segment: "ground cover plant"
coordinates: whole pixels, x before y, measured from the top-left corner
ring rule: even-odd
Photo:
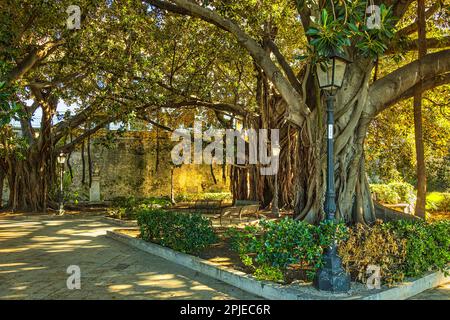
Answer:
[[[339,254],[342,258],[344,267],[352,275],[352,280],[364,283],[367,279],[367,266],[375,265],[380,267],[382,284],[390,285],[400,282],[406,277],[418,277],[429,271],[446,271],[450,260],[450,221],[440,221],[429,223],[420,220],[416,221],[377,222],[372,226],[360,224],[350,227],[346,227],[342,224],[323,223],[317,226],[286,218],[279,221],[262,222],[259,226],[249,226],[244,229],[229,229],[229,240],[234,251],[238,252],[242,261],[254,274],[258,279],[285,282],[289,282],[293,280],[311,280],[317,270],[322,264],[322,257],[323,249],[331,243],[334,234],[339,243]],[[301,271],[296,273],[291,272],[294,270]]]

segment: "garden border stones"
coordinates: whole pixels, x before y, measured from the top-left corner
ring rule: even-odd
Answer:
[[[204,260],[194,256],[175,251],[169,248],[165,247],[113,231],[107,231],[106,236],[138,249],[158,256],[206,275],[224,282],[240,289],[267,299],[282,300],[404,300],[426,290],[440,285],[450,281],[450,276],[446,276],[441,272],[430,273],[420,278],[408,280],[391,288],[385,287],[378,289],[371,290],[367,289],[365,285],[353,282],[352,287],[349,293],[334,294],[327,292],[317,290],[308,284],[299,284],[285,285],[277,284],[272,282],[256,280],[254,277],[243,272],[217,265],[209,261]]]

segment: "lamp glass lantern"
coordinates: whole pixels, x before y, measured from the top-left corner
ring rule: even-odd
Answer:
[[[317,64],[317,74],[319,83],[319,87],[324,90],[328,90],[330,91],[335,90],[341,88],[343,81],[346,69],[347,64],[351,61],[342,55],[336,52],[337,51],[332,51],[326,58],[326,60],[321,62]]]
[[[66,155],[64,153],[60,153],[57,157],[57,162],[62,165],[63,164],[66,162]]]

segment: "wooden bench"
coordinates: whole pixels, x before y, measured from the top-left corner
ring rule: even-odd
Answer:
[[[232,221],[233,216],[235,216],[239,217],[239,220],[242,220],[242,216],[246,216],[245,215],[249,216],[255,214],[257,219],[258,217],[259,219],[259,213],[258,215],[260,205],[258,204],[249,204],[251,205],[232,206],[223,208],[220,212],[216,217],[218,216],[220,221],[220,225],[222,225],[222,221],[224,217],[229,216],[230,218],[230,224]]]
[[[247,205],[242,207],[239,214],[239,218],[241,221],[242,216],[246,215],[250,215],[255,214],[257,219],[259,218],[258,212],[259,210],[259,204],[253,204],[251,205]]]
[[[197,200],[193,208],[191,209],[204,211],[206,213],[215,213],[219,211],[222,207],[222,200]]]

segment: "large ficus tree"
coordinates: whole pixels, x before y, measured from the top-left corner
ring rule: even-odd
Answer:
[[[426,15],[428,19],[433,20],[433,37],[427,40],[427,46],[431,52],[419,60],[407,61],[401,57],[401,52],[414,51],[417,47],[417,41],[411,36],[418,29],[411,15],[415,1],[399,1],[395,0],[379,1],[243,1],[227,3],[221,1],[157,0],[144,0],[155,9],[201,19],[231,34],[253,59],[262,76],[273,87],[266,103],[275,115],[283,114],[289,125],[286,135],[291,145],[291,130],[295,130],[296,144],[295,152],[299,157],[295,163],[296,169],[287,173],[279,182],[293,180],[292,187],[295,197],[296,217],[315,223],[322,218],[325,187],[325,114],[323,106],[323,95],[316,84],[315,65],[332,49],[342,50],[353,61],[348,66],[343,85],[336,95],[335,124],[335,172],[338,216],[349,222],[369,222],[374,220],[375,212],[365,171],[364,144],[369,124],[377,115],[393,106],[399,101],[412,97],[417,87],[426,90],[450,82],[450,50],[442,50],[449,46],[448,36],[443,36],[445,25],[439,28],[439,19],[444,20],[447,13],[439,1],[428,4]],[[373,3],[380,7],[380,22],[377,28],[368,28],[366,8]],[[276,37],[280,33],[285,33],[289,25],[294,30],[302,29],[301,39],[297,33],[298,47],[287,46],[285,38]],[[398,67],[388,73],[383,68],[383,59],[387,54],[397,58]],[[277,122],[283,128],[287,125],[282,122]]]
[[[73,4],[70,0],[57,2],[36,0],[25,1],[9,0],[0,6],[0,186],[6,181],[10,191],[8,205],[14,210],[41,211],[56,204],[56,194],[51,192],[56,186],[56,156],[61,152],[70,153],[81,145],[89,153],[89,140],[111,122],[145,120],[160,130],[171,130],[185,120],[192,121],[195,114],[192,109],[208,107],[207,119],[215,121],[215,115],[224,120],[224,113],[244,116],[244,111],[225,101],[213,104],[211,96],[220,97],[243,94],[243,89],[237,89],[237,85],[245,76],[243,63],[232,59],[232,54],[243,50],[236,44],[224,39],[214,26],[208,26],[196,19],[185,21],[175,17],[165,17],[155,12],[148,11],[148,5],[138,0],[108,2],[89,0],[77,2],[82,12],[80,29],[68,29],[66,25],[66,9]],[[62,115],[57,108],[61,101],[72,108]],[[19,122],[18,134],[12,130],[10,123],[12,119]],[[34,127],[38,110],[42,114],[38,128]],[[114,133],[109,131],[105,138],[110,138]],[[214,35],[215,41],[207,40]]]
[[[152,29],[156,24],[145,16],[145,8],[139,1],[107,5],[103,1],[89,0],[78,2],[82,12],[80,29],[69,29],[66,24],[67,16],[66,9],[74,3],[70,1],[27,1],[9,0],[0,4],[0,101],[2,109],[0,115],[0,185],[6,180],[10,191],[8,205],[14,210],[43,211],[55,204],[56,194],[52,193],[56,180],[56,156],[61,152],[70,153],[79,145],[110,123],[116,121],[127,121],[132,111],[151,109],[156,104],[155,99],[130,105],[128,98],[145,94],[135,80],[136,70],[152,70],[159,57],[152,53],[160,49],[152,45]],[[64,102],[73,107],[65,113],[58,112],[58,104]],[[12,118],[20,123],[19,134],[13,131],[10,125]],[[32,124],[39,110],[42,115],[37,129]],[[151,72],[146,72],[145,77],[152,78]],[[128,30],[136,30],[131,35]]]

